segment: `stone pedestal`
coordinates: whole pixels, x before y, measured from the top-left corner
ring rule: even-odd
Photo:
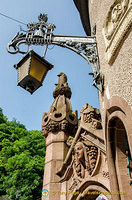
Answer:
[[[65,142],[67,139],[67,138],[66,134],[62,131],[61,131],[57,133],[49,133],[46,139],[46,156],[45,163],[44,176],[43,189],[47,189],[49,191],[49,195],[46,197],[44,197],[43,195],[42,200],[48,200],[55,199],[59,200],[60,199],[61,187],[61,183],[59,183],[59,177],[56,173],[61,167],[64,160],[65,156],[67,153],[68,148]]]
[[[43,187],[43,191],[44,191],[48,192],[42,195],[42,200],[63,200],[66,198],[64,194],[62,198],[61,194],[66,191],[66,183],[62,188],[62,183],[60,183],[60,179],[58,175],[56,174],[62,166],[64,160],[68,151],[68,147],[66,143],[67,139],[70,135],[74,136],[75,131],[75,127],[77,126],[78,121],[77,112],[73,112],[72,109],[70,101],[71,94],[71,90],[68,86],[67,79],[66,75],[64,73],[60,73],[59,75],[58,84],[56,84],[56,88],[54,92],[53,91],[53,95],[55,99],[48,113],[44,113],[43,117],[42,126],[42,134],[44,135],[46,143],[46,150],[45,165],[44,174]]]

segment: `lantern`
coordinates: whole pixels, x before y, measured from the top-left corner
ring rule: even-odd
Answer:
[[[53,68],[53,65],[48,62],[32,50],[26,54],[19,63],[14,66],[18,71],[18,86],[20,86],[32,94],[33,93],[41,86],[42,86],[42,83],[48,71],[49,70]]]

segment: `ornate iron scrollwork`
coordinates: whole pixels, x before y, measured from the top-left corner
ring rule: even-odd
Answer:
[[[77,53],[85,59],[92,68],[94,72],[89,75],[93,75],[94,82],[93,85],[102,92],[103,90],[103,80],[102,75],[99,68],[99,61],[97,49],[96,37],[94,36],[71,36],[57,35],[53,35],[53,32],[55,28],[54,24],[47,23],[48,19],[47,15],[43,14],[39,14],[41,15],[38,18],[39,22],[31,23],[27,24],[28,30],[24,33],[17,33],[11,42],[8,43],[7,48],[8,52],[13,54],[17,53],[21,53],[24,54],[28,52],[24,52],[20,50],[19,46],[24,43],[24,44],[31,45],[56,45],[67,48]],[[11,48],[12,46],[13,50]]]

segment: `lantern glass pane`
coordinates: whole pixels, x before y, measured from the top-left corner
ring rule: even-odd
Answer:
[[[24,77],[28,75],[28,73],[30,65],[30,58],[29,58],[24,62],[22,64],[18,69],[19,73],[17,74],[19,75],[18,80],[21,81]]]
[[[46,65],[43,64],[45,63],[42,63],[37,59],[33,57],[32,57],[31,61],[30,74],[30,75],[36,79],[41,82],[42,81],[44,76],[47,72],[47,70],[48,70]]]

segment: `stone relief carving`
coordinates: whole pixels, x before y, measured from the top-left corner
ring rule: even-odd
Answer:
[[[53,97],[55,98],[59,95],[66,95],[64,96],[70,99],[71,97],[71,93],[72,95],[71,90],[68,85],[67,80],[67,76],[62,72],[58,74],[59,79],[58,77],[58,83],[54,85],[56,85],[56,87],[53,93]]]
[[[102,173],[103,177],[110,179],[109,178],[109,172],[103,171]]]
[[[116,0],[112,6],[111,6],[107,16],[107,18],[104,25],[105,33],[106,38],[109,40],[110,40],[115,30],[118,25],[124,14],[127,9],[129,1],[130,0]]]
[[[118,48],[120,44],[124,39],[125,34],[128,32],[132,24],[132,1],[130,0],[115,0],[111,7],[110,8],[105,21],[104,24],[103,29],[104,37],[106,45],[106,55],[109,63],[112,62],[112,58],[113,60],[115,56]]]
[[[80,182],[74,174],[73,174],[71,182],[69,186],[69,190],[74,191],[74,190],[78,185],[79,187]]]
[[[86,104],[82,107],[81,112],[81,121],[85,123],[90,124],[90,126],[94,129],[100,129],[102,127],[101,124],[100,119],[101,121],[101,117],[98,109],[94,108],[91,106],[87,104]]]
[[[45,137],[47,137],[48,133],[51,132],[55,132],[60,131],[69,132],[73,133],[73,131],[76,127],[78,123],[78,120],[77,111],[72,111],[72,107],[69,98],[70,100],[71,94],[71,90],[68,85],[67,80],[67,76],[63,73],[61,72],[59,75],[58,84],[54,84],[57,86],[56,87],[53,93],[53,96],[55,99],[53,103],[50,108],[49,112],[43,114],[42,127],[42,132]]]
[[[92,173],[95,168],[97,160],[98,154],[98,148],[96,146],[92,145],[93,144],[87,146],[83,143],[81,142],[77,142],[74,148],[74,165],[73,163],[74,170],[78,178],[84,179],[85,178],[89,175],[92,176]]]
[[[69,136],[67,140],[67,142],[66,142],[69,147],[71,146],[74,138],[71,136]]]

